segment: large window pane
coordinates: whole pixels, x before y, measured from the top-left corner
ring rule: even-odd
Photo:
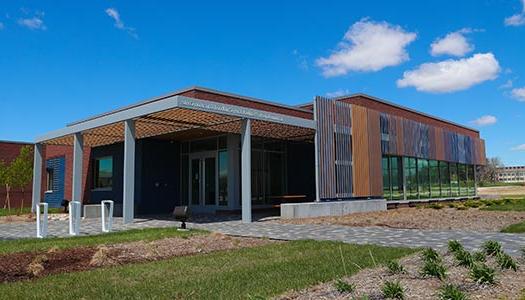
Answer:
[[[109,156],[108,157],[96,158],[94,160],[94,166],[93,168],[94,172],[93,177],[94,181],[93,182],[93,186],[95,189],[100,188],[112,188],[113,178],[113,158]]]
[[[429,173],[428,160],[422,159],[418,159],[417,162],[418,177],[419,197],[421,199],[429,198],[430,196],[430,186]]]
[[[219,199],[218,204],[221,206],[228,206],[228,151],[220,151],[218,155],[219,161],[219,179],[218,177],[219,185]]]
[[[391,198],[391,190],[390,177],[389,158],[385,156],[382,159],[382,164],[383,184],[383,195],[386,200],[390,200]]]
[[[471,196],[475,195],[476,191],[475,190],[475,185],[474,170],[474,166],[472,165],[468,165],[467,168],[467,172],[468,190],[468,195],[472,195]]]
[[[447,162],[440,161],[439,163],[440,173],[441,193],[441,197],[449,197],[451,196],[450,183],[450,178],[449,163]]]
[[[458,173],[460,189],[460,194],[461,196],[465,196],[468,195],[467,179],[466,166],[467,165],[462,164],[458,164]]]
[[[415,158],[405,158],[405,164],[404,162],[406,180],[407,188],[407,199],[417,199],[418,197],[418,186],[417,167],[417,163]]]
[[[457,164],[455,163],[450,163],[450,173],[451,191],[451,195],[456,197],[459,196],[459,184],[458,173]]]
[[[390,174],[392,190],[392,199],[394,200],[398,200],[403,199],[403,192],[402,163],[402,159],[401,157],[393,156],[394,157],[390,157]]]
[[[439,174],[440,176],[438,161],[432,160],[430,160],[429,163],[430,181],[431,193],[431,197],[433,198],[437,198],[441,196],[441,192],[440,181]]]

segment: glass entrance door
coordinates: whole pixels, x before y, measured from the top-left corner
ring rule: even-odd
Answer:
[[[190,168],[189,172],[190,180],[190,187],[189,189],[192,209],[196,211],[206,211],[215,210],[217,203],[217,178],[216,157],[216,153],[196,153],[189,156],[190,164]]]

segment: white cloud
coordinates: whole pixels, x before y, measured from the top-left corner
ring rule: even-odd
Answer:
[[[445,55],[449,55],[461,57],[470,52],[474,49],[474,46],[469,43],[464,35],[472,31],[469,29],[462,29],[462,30],[454,32],[448,34],[444,37],[436,40],[431,44],[431,49],[430,53],[434,56]]]
[[[386,22],[376,22],[363,19],[351,26],[345,34],[343,39],[339,44],[337,50],[327,57],[322,57],[316,60],[317,65],[321,68],[324,76],[329,77],[344,75],[351,71],[378,71],[386,67],[398,65],[408,60],[409,56],[406,50],[407,46],[417,38],[416,33],[407,32],[399,26],[390,24]]]
[[[503,84],[499,86],[501,87],[499,88],[504,89],[509,89],[513,87],[513,80],[509,79]]]
[[[519,145],[515,147],[511,148],[511,150],[516,151],[525,151],[525,144],[520,144],[522,145]]]
[[[340,89],[335,91],[326,93],[326,97],[333,98],[342,96],[351,94],[349,93],[351,92],[347,89]]]
[[[523,88],[514,88],[511,92],[512,96],[518,100],[518,101],[525,102],[525,87],[521,87]]]
[[[424,63],[414,70],[404,72],[403,77],[397,81],[397,87],[408,87],[413,86],[419,91],[438,93],[442,93],[451,92],[468,89],[472,86],[486,81],[495,79],[500,71],[500,67],[498,62],[492,53],[488,53],[482,54],[478,53],[468,58],[464,58],[456,60],[451,59],[435,63]]]
[[[525,24],[525,0],[522,0],[522,9],[521,13],[516,14],[509,17],[505,18],[504,22],[506,26],[520,26]]]
[[[106,14],[114,20],[114,24],[116,28],[126,31],[129,35],[136,39],[138,39],[138,35],[136,34],[135,29],[131,27],[127,27],[122,20],[118,11],[114,8],[107,8],[105,11]]]
[[[497,118],[495,116],[489,115],[485,115],[475,120],[471,121],[471,123],[477,126],[486,126],[495,124],[497,122]]]
[[[44,14],[43,12],[37,12],[34,17],[28,18],[22,18],[18,19],[17,23],[21,26],[28,28],[32,30],[46,30],[47,28],[45,25],[43,20]]]

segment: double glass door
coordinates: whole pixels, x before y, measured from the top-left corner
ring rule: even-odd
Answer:
[[[201,153],[197,153],[189,155],[189,173],[190,181],[189,179],[190,202],[193,209],[198,211],[201,210],[214,210],[217,204],[217,173],[216,152],[205,152]]]

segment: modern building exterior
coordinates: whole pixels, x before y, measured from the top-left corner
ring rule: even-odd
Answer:
[[[505,166],[507,167],[502,167],[497,169],[497,177],[498,181],[508,183],[525,183],[525,166]]]
[[[0,161],[6,164],[10,164],[20,153],[20,150],[24,147],[33,147],[32,143],[16,141],[5,141],[1,140],[0,143]],[[10,203],[11,207],[15,207],[19,208],[20,206],[27,207],[31,207],[31,195],[32,193],[31,186],[30,184],[23,189],[19,188],[10,188]],[[6,188],[4,185],[0,185],[0,207],[4,207],[6,203]]]
[[[269,208],[290,203],[303,203],[386,199],[390,201],[416,201],[420,199],[455,199],[475,196],[475,166],[485,164],[484,143],[478,131],[363,94],[350,95],[333,99],[318,97],[311,103],[299,106],[289,106],[199,87],[193,87],[73,123],[37,138],[35,149],[35,171],[33,191],[55,192],[42,186],[58,173],[64,174],[63,197],[88,204],[107,199],[114,200],[125,221],[131,221],[135,214],[158,214],[171,212],[176,205],[189,205],[192,211],[213,213],[242,211],[243,222],[250,222],[252,210]],[[33,194],[33,205],[43,200],[41,192]]]

